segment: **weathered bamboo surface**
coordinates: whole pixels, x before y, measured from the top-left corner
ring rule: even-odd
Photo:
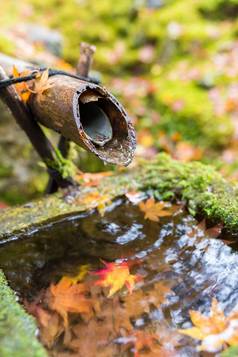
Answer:
[[[52,86],[42,95],[33,95],[30,101],[30,107],[36,119],[44,125],[62,134],[63,136],[97,155],[101,159],[106,162],[121,165],[128,165],[131,161],[134,155],[135,147],[135,133],[131,123],[125,111],[118,101],[104,88],[92,83],[75,79],[61,75],[57,75],[50,79]],[[101,140],[100,136],[107,135],[105,129],[102,133],[98,130],[98,140],[88,134],[86,128],[91,120],[91,126],[95,126],[96,124],[92,105],[97,107],[103,113],[105,113],[111,124],[113,134],[108,141]]]
[[[2,210],[0,217],[0,242],[3,243],[13,240],[18,232],[34,229],[40,225],[56,221],[67,215],[85,211],[98,206],[89,200],[84,198],[91,194],[98,193],[109,201],[130,191],[146,191],[155,192],[157,197],[173,200],[178,199],[183,201],[190,212],[194,215],[199,214],[215,221],[223,222],[224,227],[234,230],[238,230],[238,191],[237,187],[230,184],[217,172],[211,167],[197,162],[184,164],[171,159],[170,157],[164,154],[160,154],[151,162],[147,162],[140,165],[132,170],[126,170],[104,178],[97,187],[91,187],[83,186],[68,190],[63,190],[53,195],[37,200],[25,205]]]
[[[105,88],[93,83],[68,76],[60,74],[50,77],[49,82],[51,84],[48,89],[41,93],[32,94],[28,103],[31,112],[36,120],[43,125],[60,133],[67,139],[71,140],[77,144],[92,152],[102,160],[108,163],[119,165],[128,165],[132,160],[136,145],[135,132],[131,122],[126,112],[120,103]],[[22,70],[24,67],[34,69],[31,65],[25,62],[16,60],[4,55],[0,55],[0,65],[9,74],[14,62]]]

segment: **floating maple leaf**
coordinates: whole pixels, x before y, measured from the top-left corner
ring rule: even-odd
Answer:
[[[74,284],[72,283],[72,279],[67,277],[63,277],[57,285],[51,284],[50,289],[49,307],[53,310],[57,311],[64,321],[66,327],[68,323],[68,313],[80,313],[91,314],[91,301],[84,296],[87,291],[86,285],[82,283]]]
[[[25,81],[21,83],[19,83],[15,84],[15,88],[18,94],[24,103],[25,103],[28,101],[31,94],[31,91],[30,91],[28,86]],[[24,71],[20,73],[16,67],[17,66],[13,66],[13,78],[18,78],[26,76],[30,74],[31,72],[27,70]]]
[[[219,306],[218,301],[214,298],[212,302],[210,315],[208,316],[202,315],[200,312],[192,310],[190,312],[190,317],[194,327],[186,329],[179,330],[179,332],[186,335],[191,337],[202,341],[202,344],[197,348],[201,351],[213,352],[213,353],[217,352],[221,350],[228,345],[233,346],[238,344],[238,311],[232,312],[227,317]]]
[[[108,297],[110,297],[113,295],[118,291],[125,285],[131,294],[136,282],[142,278],[139,276],[130,274],[129,268],[127,262],[115,263],[110,263],[104,262],[106,268],[98,271],[94,273],[96,275],[101,278],[95,284],[104,287],[109,287],[110,289]]]
[[[155,202],[154,198],[150,198],[145,202],[141,202],[139,205],[140,210],[145,213],[145,214],[144,218],[153,221],[158,222],[160,217],[170,216],[175,212],[178,210],[179,206],[168,206],[168,203],[162,201],[160,202]]]

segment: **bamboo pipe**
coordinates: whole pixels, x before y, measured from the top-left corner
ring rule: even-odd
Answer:
[[[56,75],[49,79],[53,86],[42,94],[37,94],[31,95],[28,105],[36,120],[43,125],[60,133],[66,138],[74,142],[80,146],[93,153],[105,162],[120,165],[127,165],[132,161],[136,145],[135,132],[133,127],[124,109],[114,96],[109,93],[105,88],[90,82],[85,81],[62,75]],[[0,63],[4,68],[4,63],[1,63],[1,55],[0,57]]]

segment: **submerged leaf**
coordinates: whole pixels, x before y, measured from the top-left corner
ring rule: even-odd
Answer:
[[[238,344],[238,312],[232,312],[227,317],[219,306],[218,301],[214,298],[212,301],[211,311],[209,316],[202,315],[199,311],[190,311],[190,317],[194,327],[178,331],[183,334],[202,341],[202,343],[199,347],[199,350],[203,351],[212,352],[217,352],[221,350],[228,345],[232,346]]]
[[[72,284],[71,278],[67,277],[63,277],[56,285],[52,284],[50,287],[50,293],[51,295],[49,301],[49,307],[53,310],[57,311],[64,321],[65,326],[69,325],[68,324],[68,313],[77,313],[90,314],[92,308],[90,300],[85,297],[87,291],[87,287],[82,283]]]
[[[131,293],[134,287],[136,282],[141,279],[139,276],[130,274],[129,268],[127,262],[117,263],[108,263],[104,262],[104,263],[106,267],[107,268],[99,270],[94,274],[101,278],[95,284],[104,287],[109,287],[110,289],[108,297],[110,297],[116,293],[118,291],[123,288],[124,284],[126,286],[130,293]]]

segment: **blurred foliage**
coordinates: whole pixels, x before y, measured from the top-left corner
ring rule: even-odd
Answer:
[[[0,40],[0,50],[22,58],[32,60],[26,53],[24,46],[20,47],[8,34],[15,31],[16,24],[22,23],[39,24],[59,31],[63,36],[63,59],[74,67],[79,57],[79,47],[81,40],[97,45],[93,68],[94,73],[102,78],[103,83],[119,98],[130,114],[138,132],[138,155],[149,158],[162,149],[181,161],[200,160],[212,163],[234,179],[238,177],[237,145],[238,131],[237,119],[238,111],[238,99],[236,94],[238,90],[238,21],[236,15],[238,11],[238,0],[166,0],[123,0],[113,3],[107,0],[22,0],[20,4],[15,0],[9,0],[2,5]],[[84,154],[80,153],[82,168],[91,171],[99,170],[103,167],[89,156],[88,164]],[[40,55],[41,45],[36,43],[36,55]]]
[[[164,2],[163,6],[156,8],[148,7],[146,1],[133,1],[123,0],[113,5],[107,0],[68,1],[56,0],[47,1],[47,15],[46,11],[46,2],[39,0],[32,0],[28,2],[33,6],[32,19],[41,21],[61,31],[64,36],[64,58],[74,65],[79,57],[79,45],[82,40],[98,45],[94,63],[94,68],[102,73],[104,82],[111,87],[125,104],[132,116],[138,119],[138,128],[145,127],[151,128],[156,142],[158,130],[163,130],[171,134],[178,131],[182,136],[182,140],[187,140],[204,147],[210,149],[225,145],[229,142],[232,134],[232,123],[230,117],[225,113],[217,115],[209,95],[213,87],[219,85],[224,86],[227,76],[214,68],[212,57],[221,51],[223,45],[235,38],[236,26],[229,23],[212,23],[204,14],[209,12],[215,14],[220,8],[222,1],[213,1],[209,2],[178,0]],[[112,77],[124,79],[128,83],[134,78],[138,79],[131,97],[127,102],[126,84],[123,91],[123,83],[119,89],[117,81],[111,82]],[[226,8],[234,6],[235,1],[227,1]],[[153,112],[159,113],[160,117],[152,121]],[[176,104],[181,100],[181,108],[176,109]],[[196,72],[192,78],[188,74],[192,71]],[[223,7],[220,11],[224,17]],[[231,82],[229,77],[227,86]],[[143,95],[137,92],[141,90]]]

